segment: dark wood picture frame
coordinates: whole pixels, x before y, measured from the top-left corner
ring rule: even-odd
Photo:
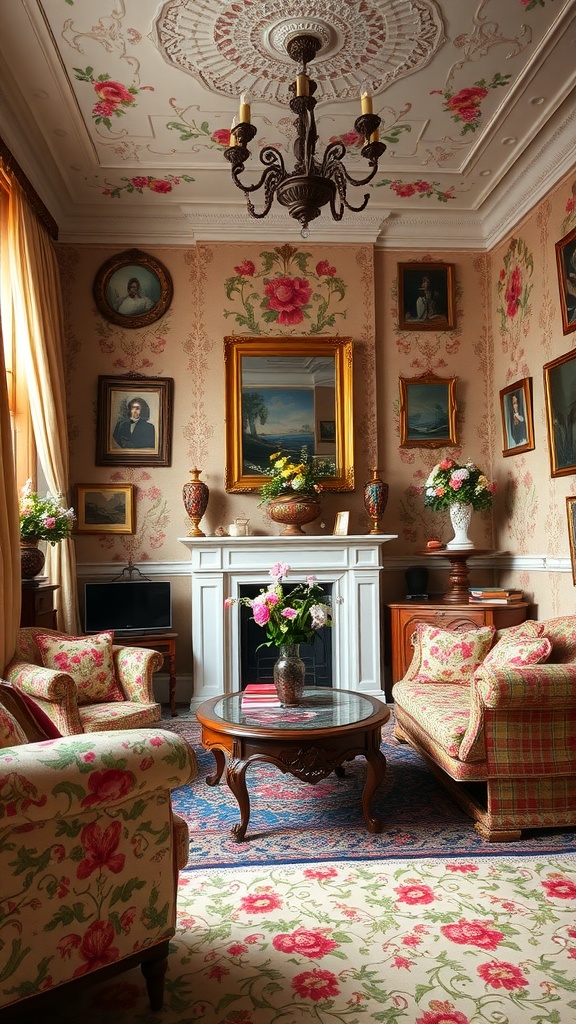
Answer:
[[[564,335],[576,331],[576,227],[555,244],[561,311]]]
[[[128,375],[121,377],[99,376],[98,384],[96,465],[133,466],[171,466],[174,378],[155,378],[136,375]],[[140,405],[139,423],[132,426],[129,408]]]
[[[75,531],[79,533],[102,534],[134,534],[136,519],[135,496],[136,485],[125,483],[76,484],[76,501],[77,519]]]
[[[108,320],[117,325],[130,329],[141,328],[152,324],[165,314],[171,303],[173,295],[173,284],[169,272],[159,260],[138,249],[129,249],[111,257],[98,269],[93,286],[93,294],[99,312]]]
[[[568,522],[568,531],[573,583],[576,587],[576,495],[566,496],[566,502]]]
[[[576,473],[576,350],[573,350],[544,365],[543,371],[551,477],[557,477]]]
[[[534,449],[533,411],[532,406],[532,378],[523,378],[499,391],[503,442],[502,456],[506,457],[516,455]]]
[[[441,331],[454,329],[456,325],[454,275],[454,264],[442,263],[412,263],[398,263],[398,300],[399,326],[401,331]]]
[[[427,373],[411,378],[399,377],[400,397],[400,446],[404,448],[415,447],[434,448],[457,444],[456,427],[456,407],[455,388],[458,377],[444,378]]]

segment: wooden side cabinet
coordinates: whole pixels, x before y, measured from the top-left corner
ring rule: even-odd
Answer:
[[[24,627],[35,626],[43,628],[56,629],[56,610],[54,606],[54,592],[58,589],[58,585],[41,584],[36,586],[22,586],[22,600],[20,626]]]
[[[428,601],[419,603],[407,602],[389,604],[392,658],[392,682],[395,683],[405,675],[413,656],[413,645],[412,638],[418,623],[423,623],[445,629],[460,631],[486,626],[494,625],[497,629],[519,624],[525,620],[529,606],[528,602],[519,602],[507,605],[493,604],[472,605]]]

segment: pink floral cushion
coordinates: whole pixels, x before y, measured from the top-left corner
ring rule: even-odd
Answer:
[[[463,632],[446,630],[419,623],[417,629],[416,650],[420,652],[418,675],[419,680],[431,682],[467,683],[471,681],[474,673],[484,659],[490,648],[495,630],[493,625]]]
[[[545,637],[537,637],[518,634],[500,639],[486,656],[481,667],[488,668],[493,671],[504,668],[517,667],[536,664],[546,661],[551,653],[552,647],[550,640]]]
[[[36,643],[40,651],[44,667],[68,673],[75,681],[77,688],[79,705],[117,701],[122,701],[126,699],[116,679],[113,655],[113,632],[104,632],[88,637],[67,637],[36,634]]]
[[[27,737],[19,724],[16,720],[4,707],[0,706],[0,748],[7,748],[28,743]]]

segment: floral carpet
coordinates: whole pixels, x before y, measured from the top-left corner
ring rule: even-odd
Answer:
[[[519,1024],[523,1020],[549,1024],[566,1024],[576,1018],[576,856],[562,855],[550,858],[483,858],[339,862],[186,872],[181,875],[179,921],[166,976],[164,1010],[154,1014],[148,1007],[143,979],[138,969],[91,988],[72,1003],[63,993],[62,1005],[33,1019],[22,1011],[21,1024],[130,1024],[359,1024],[378,1022],[389,1024]]]
[[[384,728],[382,749],[387,761],[386,777],[373,798],[372,811],[384,820],[384,829],[379,835],[367,832],[362,812],[361,798],[366,776],[366,761],[360,757],[345,765],[345,778],[332,775],[315,785],[304,783],[270,765],[256,764],[247,768],[246,779],[252,807],[246,842],[235,843],[229,831],[240,819],[237,802],[224,780],[217,788],[206,785],[206,776],[214,772],[214,756],[201,747],[199,723],[193,717],[163,720],[164,726],[180,733],[195,747],[200,772],[194,783],[173,793],[173,807],[188,821],[191,839],[189,870],[273,863],[301,863],[320,860],[368,860],[389,857],[415,858],[472,854],[477,856],[553,854],[576,851],[576,829],[527,832],[518,843],[488,843],[475,831],[473,822],[432,775],[418,753],[394,739],[392,722]]]

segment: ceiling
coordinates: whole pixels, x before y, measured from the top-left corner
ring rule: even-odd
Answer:
[[[223,154],[242,90],[250,94],[253,126],[249,182],[259,177],[258,151],[265,145],[279,146],[291,171],[294,116],[287,105],[288,87],[298,69],[285,53],[285,39],[304,31],[319,34],[323,46],[309,71],[316,84],[319,155],[330,140],[342,139],[347,147],[346,165],[352,177],[364,177],[368,171],[354,127],[364,80],[371,84],[374,110],[381,118],[380,139],[388,146],[370,186],[348,190],[349,201],[357,205],[367,191],[371,198],[363,214],[347,213],[339,224],[325,211],[311,226],[310,241],[373,241],[385,247],[488,247],[496,243],[573,164],[576,150],[576,0],[307,0],[132,0],[3,0],[0,15],[0,134],[55,218],[63,241],[123,244],[183,244],[197,239],[254,240],[298,237],[301,226],[276,204],[264,220],[251,219]],[[258,193],[253,194],[255,208],[263,207]]]

